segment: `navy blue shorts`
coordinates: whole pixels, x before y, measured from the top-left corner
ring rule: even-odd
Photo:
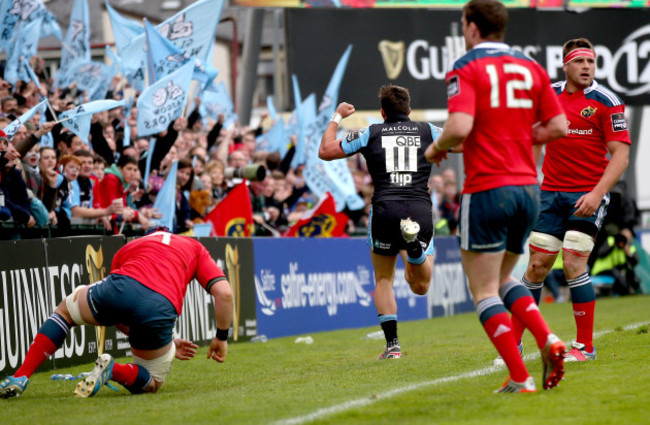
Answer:
[[[177,313],[172,303],[162,295],[148,288],[132,278],[121,275],[111,274],[105,279],[94,285],[90,286],[87,297],[92,314],[99,323],[105,326],[112,326],[120,323],[129,326],[129,342],[134,349],[151,350],[163,347],[172,341],[173,330],[177,317]]]
[[[515,254],[522,254],[526,242],[536,220],[539,208],[539,188],[536,184],[526,186],[506,186],[472,194],[463,194],[461,200],[459,230],[460,247],[465,250],[476,252],[500,252],[505,250]]]
[[[415,199],[402,201],[381,201],[373,202],[370,211],[367,243],[373,252],[380,255],[393,256],[406,249],[406,244],[400,231],[400,219],[410,218],[421,226],[417,237],[423,247],[425,255],[433,255],[433,220],[431,203],[424,200]]]
[[[589,192],[570,192],[550,191],[542,190],[541,195],[540,212],[538,220],[534,228],[534,231],[551,235],[563,241],[565,232],[569,230],[575,230],[589,235],[595,239],[606,215],[610,199],[609,193],[602,198],[600,206],[592,216],[588,217],[578,217],[573,214],[578,210],[574,206],[578,199]]]

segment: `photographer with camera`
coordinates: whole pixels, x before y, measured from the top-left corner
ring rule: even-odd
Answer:
[[[597,257],[591,270],[592,276],[611,276],[614,280],[612,291],[618,295],[628,295],[637,293],[640,285],[640,280],[636,275],[633,268],[638,264],[639,260],[638,254],[636,248],[633,244],[633,233],[628,229],[624,227],[618,234],[608,236],[604,244],[599,248]]]

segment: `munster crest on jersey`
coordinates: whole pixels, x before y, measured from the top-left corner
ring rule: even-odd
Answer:
[[[595,113],[597,108],[594,108],[590,106],[588,106],[581,111],[581,116],[585,118],[589,118],[593,116]]]

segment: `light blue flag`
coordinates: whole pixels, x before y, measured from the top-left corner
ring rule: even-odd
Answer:
[[[49,132],[42,136],[39,142],[42,147],[54,147],[54,143],[52,134],[53,133]],[[47,106],[47,101],[44,105],[43,103],[39,112],[40,116],[39,117],[39,127],[43,125],[47,120],[46,114]]]
[[[281,118],[277,121],[276,121],[270,129],[256,138],[256,142],[257,150],[271,152],[279,152],[282,158],[286,154],[288,139],[285,133],[283,120]]]
[[[182,50],[185,57],[195,57],[209,63],[208,58],[210,50],[215,38],[216,30],[224,4],[224,0],[201,0],[196,2],[159,24],[156,28],[162,35]],[[145,37],[144,34],[135,37],[120,53],[124,66],[124,74],[134,88],[144,87],[144,80],[145,58],[144,51]]]
[[[38,77],[35,74],[31,66],[30,65],[28,60],[25,60],[21,63],[23,63],[23,67],[25,72],[26,72],[27,77],[26,79],[20,78],[24,80],[22,81],[26,81],[30,80],[33,81],[38,90],[42,89],[41,88],[40,82]]]
[[[19,18],[19,16],[14,8],[13,0],[0,0],[0,51],[4,49],[12,38],[15,25]]]
[[[319,115],[326,115],[328,119],[334,112],[337,106],[339,90],[344,76],[352,49],[352,45],[348,45],[347,49],[343,54],[339,61],[331,78],[324,95],[319,106]],[[325,124],[326,127],[329,120]]]
[[[272,96],[268,95],[270,96],[267,96],[267,107],[269,115],[272,121],[275,121],[277,117],[277,112],[273,102]]]
[[[178,161],[174,161],[168,172],[162,187],[156,196],[153,208],[163,215],[158,221],[159,225],[164,226],[170,229],[174,229],[176,208],[176,187],[177,175]]]
[[[91,61],[90,48],[90,37],[89,14],[87,0],[75,0],[70,16],[70,22],[63,44],[61,54],[60,69],[65,74],[74,64],[81,63],[86,63]]]
[[[303,113],[302,100],[297,75],[292,75],[292,78],[295,109],[296,125],[292,128],[295,132],[297,139],[294,156],[291,165],[294,169],[300,164],[304,163],[304,137],[303,133],[304,129],[303,122]]]
[[[331,161],[323,161],[317,156],[321,138],[329,122],[330,117],[336,109],[339,91],[351,52],[353,46],[349,45],[339,61],[331,78],[319,107],[318,118],[314,120],[313,126],[308,127],[306,141],[306,157],[305,178],[308,186],[316,196],[321,196],[328,190],[335,199],[337,211],[343,210],[346,205],[352,210],[358,210],[365,206],[363,199],[357,194],[353,179],[346,160],[342,159]]]
[[[99,112],[116,108],[122,106],[126,103],[126,100],[97,100],[80,105],[73,109],[62,112],[58,118],[62,125],[67,128],[81,138],[84,143],[89,144],[88,139],[92,115]]]
[[[149,43],[148,56],[147,67],[155,76],[154,80],[160,79],[181,67],[189,61],[194,61],[195,66],[192,79],[201,82],[203,88],[207,88],[218,74],[217,70],[200,59],[188,57],[183,51],[166,38],[151,24],[145,19],[145,29],[146,39]]]
[[[90,100],[99,100],[104,99],[109,88],[112,79],[116,73],[114,68],[101,62],[76,62],[67,71],[59,70],[57,74],[58,87],[67,87],[75,81],[78,87],[81,91],[85,91]]]
[[[18,23],[19,27],[14,31],[14,38],[7,47],[8,51],[7,60],[5,70],[4,79],[14,85],[20,77],[21,69],[24,70],[23,61],[27,61],[36,54],[38,46],[39,36],[39,31],[42,20],[38,19],[23,25]]]
[[[26,112],[16,119],[9,124],[3,130],[11,140],[20,126],[24,125],[25,122],[29,121],[42,106],[46,104],[46,99],[35,106],[31,108]]]
[[[58,39],[59,41],[63,40],[61,29],[59,25],[55,15],[50,12],[46,7],[42,5],[40,12],[42,14],[42,18],[43,22],[41,26],[40,34],[40,38],[44,38],[51,35]]]
[[[111,59],[112,64],[110,65],[114,68],[115,74],[122,72],[122,63],[121,58],[109,47],[111,46],[106,45],[105,48],[105,52],[107,57]]]
[[[61,31],[55,16],[42,4],[40,0],[0,0],[0,50],[7,47],[14,37],[14,33],[19,27],[23,28],[28,24],[36,20],[41,20],[42,22],[37,34],[39,38],[43,38],[49,35],[55,36],[58,40],[62,40],[62,36]]]
[[[292,163],[296,167],[297,165],[306,163],[306,150],[310,143],[310,140],[314,137],[316,120],[316,107],[317,103],[315,94],[312,93],[301,103],[299,123],[300,127],[298,145]]]
[[[148,187],[149,176],[150,174],[151,162],[156,143],[157,138],[153,137],[149,139],[149,146],[148,150],[145,154],[146,156],[146,160],[144,178],[145,187]]]
[[[202,100],[199,109],[200,114],[204,117],[210,117],[217,120],[220,114],[224,114],[223,128],[229,128],[236,123],[238,117],[234,110],[234,105],[223,81],[218,84],[214,83],[206,90],[202,93],[201,100]]]
[[[171,122],[180,117],[186,104],[189,88],[191,81],[194,64],[188,63],[176,71],[162,78],[155,83],[144,90],[137,100],[137,132],[139,136],[145,136],[162,132],[167,129]]]
[[[144,29],[141,23],[134,20],[126,18],[119,14],[115,9],[111,7],[107,0],[104,2],[109,15],[116,47],[119,53],[122,54],[123,49],[134,39],[138,36],[144,34]]]

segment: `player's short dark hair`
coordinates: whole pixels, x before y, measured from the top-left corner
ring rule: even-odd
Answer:
[[[568,53],[569,53],[577,48],[585,48],[589,49],[593,51],[594,50],[593,45],[588,39],[584,38],[579,38],[573,39],[567,41],[563,46],[562,57],[566,57]]]
[[[399,114],[404,114],[408,115],[410,111],[410,93],[406,88],[390,84],[381,87],[379,91],[379,98],[381,103],[381,107],[386,115],[389,116]]]
[[[117,167],[122,168],[127,165],[130,164],[138,165],[138,161],[133,156],[127,155],[121,155],[117,162]]]
[[[86,157],[93,158],[94,160],[94,155],[89,151],[84,149],[80,149],[74,152],[74,156],[79,157]]]
[[[508,18],[508,13],[504,4],[497,0],[472,0],[463,6],[463,14],[467,24],[474,22],[478,29],[482,38],[484,39],[501,41],[504,37]]]

